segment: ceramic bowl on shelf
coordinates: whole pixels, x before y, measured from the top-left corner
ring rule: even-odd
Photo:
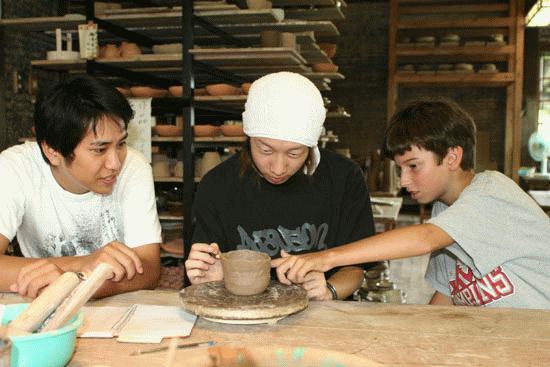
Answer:
[[[318,72],[329,73],[333,73],[338,71],[338,65],[337,65],[330,63],[316,63],[318,64],[313,64],[312,67],[313,71]]]
[[[114,44],[107,44],[99,48],[99,58],[104,59],[112,59],[120,57],[120,51],[118,47]]]
[[[214,96],[235,95],[241,94],[240,93],[240,88],[235,87],[229,84],[226,84],[222,83],[220,84],[211,84],[206,86],[206,90],[209,95]]]
[[[455,70],[460,71],[472,72],[474,69],[474,68],[473,64],[467,63],[459,63],[455,65]]]
[[[435,37],[433,36],[420,36],[422,37],[417,37],[416,40],[417,43],[434,43],[435,41]]]
[[[318,43],[319,47],[326,53],[329,58],[333,58],[334,57],[336,53],[337,45],[334,43]]]
[[[244,136],[243,125],[241,124],[225,124],[221,126],[221,133],[225,136],[231,137],[236,136]]]
[[[271,9],[272,5],[271,1],[267,0],[246,0],[247,7],[252,10]]]
[[[133,96],[139,98],[159,98],[166,97],[168,93],[168,91],[164,89],[150,88],[152,87],[142,86],[135,86],[130,88],[130,92],[131,91]]]
[[[55,51],[48,51],[46,56],[48,61],[49,60],[76,60],[80,59],[80,53],[75,51],[67,51],[63,50],[61,51],[57,51],[53,50]]]
[[[183,129],[180,127],[174,125],[170,125],[166,124],[168,125],[157,125],[153,126],[153,131],[158,135],[164,137],[171,137],[182,136]]]
[[[121,57],[125,58],[129,58],[134,57],[141,54],[142,52],[140,48],[136,43],[123,41],[120,47],[119,48]]]
[[[177,86],[171,86],[168,88],[170,95],[172,95],[174,97],[181,97],[183,93],[183,86],[179,86],[175,85]]]
[[[206,88],[195,88],[193,92],[194,96],[204,96],[208,95]]]
[[[194,125],[193,128],[194,136],[199,137],[211,137],[220,135],[221,131],[220,127],[215,125],[205,124],[201,125]]]
[[[243,94],[247,95],[248,93],[252,83],[248,83],[249,82],[245,83],[242,83],[241,88]]]
[[[116,87],[116,88],[123,96],[127,97],[131,97],[132,95],[130,89],[122,87]]]
[[[152,48],[153,53],[158,54],[181,54],[182,52],[182,44],[180,43],[172,43],[168,44],[165,44],[153,45]]]

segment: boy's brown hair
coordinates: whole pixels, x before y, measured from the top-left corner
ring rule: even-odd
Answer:
[[[475,169],[476,126],[472,117],[454,102],[442,99],[436,100],[422,100],[413,102],[394,114],[391,119],[385,133],[383,148],[384,155],[391,160],[397,155],[402,155],[414,146],[433,152],[438,158],[438,164],[440,164],[450,148],[460,146],[463,150],[461,165],[462,170]]]

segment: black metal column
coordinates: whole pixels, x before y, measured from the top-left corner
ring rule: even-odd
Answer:
[[[183,96],[183,117],[184,121],[183,134],[183,155],[184,173],[183,192],[184,224],[183,228],[184,250],[184,255],[188,256],[192,243],[193,221],[192,206],[195,188],[194,179],[194,149],[193,138],[194,112],[193,97],[194,81],[192,60],[192,56],[189,51],[193,46],[194,35],[193,14],[194,0],[182,0],[182,53],[183,61],[182,74]],[[184,285],[188,283],[186,275],[184,277]]]

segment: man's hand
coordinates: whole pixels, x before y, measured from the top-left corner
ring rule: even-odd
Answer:
[[[215,243],[210,244],[202,243],[193,244],[187,260],[185,262],[186,273],[189,279],[192,284],[197,284],[212,281],[223,280],[223,270],[221,266],[221,262],[219,259],[219,246]]]
[[[315,271],[313,271],[306,274],[305,278],[305,282],[301,285],[307,292],[308,298],[312,300],[319,301],[325,301],[332,300],[332,294],[327,287],[327,285],[324,273]]]
[[[330,270],[330,267],[326,264],[326,260],[323,254],[319,252],[315,253],[310,253],[302,255],[290,255],[283,250],[281,250],[281,258],[271,260],[271,266],[276,268],[277,275],[280,282],[287,285],[294,283],[303,284],[306,280],[306,275],[311,271],[316,271],[324,273],[326,271]]]
[[[19,293],[21,296],[33,298],[37,297],[42,291],[59,277],[63,272],[63,270],[46,258],[32,263],[22,268],[19,272],[16,282],[10,286],[10,291]]]
[[[100,263],[105,262],[112,266],[114,273],[114,277],[110,280],[117,282],[122,281],[125,277],[129,280],[131,280],[135,277],[136,273],[143,274],[143,265],[141,260],[134,250],[119,242],[113,241],[92,253],[81,258],[81,263],[78,270],[88,273],[92,272]]]

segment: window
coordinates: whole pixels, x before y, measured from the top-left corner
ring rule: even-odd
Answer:
[[[550,51],[547,51],[542,54],[540,62],[540,75],[539,98],[538,130],[548,139],[550,139]]]

